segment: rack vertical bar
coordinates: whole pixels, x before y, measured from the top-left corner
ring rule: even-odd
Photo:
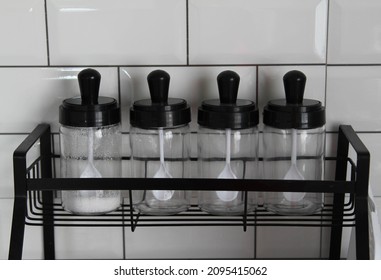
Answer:
[[[50,260],[55,259],[55,250],[54,227],[54,220],[53,199],[54,191],[42,191],[43,209],[43,222],[44,258]],[[41,167],[41,178],[52,178],[52,160],[54,160],[51,153],[51,138],[50,127],[48,126],[40,138]]]
[[[360,139],[351,126],[347,125],[341,125],[339,128],[339,133],[336,170],[336,180],[346,180],[347,166],[343,161],[348,157],[349,143],[349,139],[351,139],[351,144],[357,155],[356,171],[355,190],[354,195],[355,203],[355,221],[356,243],[356,259],[370,259],[369,244],[368,197],[369,170],[370,164],[370,153]],[[342,194],[335,193],[334,198],[333,223],[331,233],[330,258],[335,259],[339,259],[340,257],[344,203],[345,196]]]
[[[25,154],[19,153],[15,151],[13,156],[14,176],[15,194],[13,212],[11,232],[10,245],[9,250],[9,254],[8,258],[11,260],[20,260],[22,257],[24,237],[25,227],[25,219],[27,203],[26,175],[25,173],[26,167],[26,159]]]
[[[329,259],[340,259],[341,255],[342,231],[343,217],[344,207],[345,193],[334,193],[333,202],[333,212],[332,217],[333,221],[331,229],[330,244],[330,250]],[[343,131],[343,126],[340,126],[339,129],[337,149],[336,169],[335,180],[340,181],[345,181],[347,173],[347,161],[349,146],[349,142],[346,138]]]
[[[9,255],[9,259],[21,259],[22,257],[25,228],[25,219],[27,211],[27,162],[26,157],[28,152],[31,148],[40,139],[42,135],[45,135],[45,141],[48,137],[48,143],[50,140],[50,126],[47,124],[39,124],[18,147],[14,152],[13,156],[14,178],[14,189],[15,193],[10,242]],[[45,165],[44,167],[45,173],[47,168],[51,170],[51,166]],[[47,152],[43,148],[39,151]]]
[[[368,259],[370,258],[369,237],[369,222],[368,195],[370,159],[370,154],[368,150],[359,138],[357,134],[352,129],[346,128],[345,132],[347,136],[352,138],[354,143],[353,146],[357,154],[357,171],[357,175],[355,187],[355,216],[356,248],[356,259],[361,260]]]

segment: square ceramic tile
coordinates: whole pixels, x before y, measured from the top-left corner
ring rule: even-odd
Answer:
[[[364,0],[360,1],[354,0],[331,0],[329,10],[329,23],[328,56],[328,63],[335,64],[363,64],[367,63],[374,64],[381,62],[381,20],[380,16],[381,10],[381,2],[378,0]]]
[[[24,247],[23,252],[22,259],[36,260],[40,260],[44,259],[43,235],[43,231],[42,227],[26,226],[25,229],[24,243],[23,245]]]
[[[161,1],[149,0],[114,0],[110,1],[102,0],[95,0],[91,1],[85,0],[74,1],[58,0],[47,0],[48,15],[50,56],[52,65],[133,65],[186,64],[186,13],[185,0],[165,0]]]
[[[59,259],[123,259],[123,229],[119,227],[56,227],[55,239],[56,243],[56,258]]]
[[[0,145],[1,149],[0,166],[0,174],[1,178],[0,183],[0,198],[10,198],[14,197],[14,192],[13,169],[13,153],[18,146],[20,145],[27,135],[0,135]]]
[[[326,37],[328,0],[321,0],[306,1],[300,0],[290,0],[286,1],[280,0],[267,1],[257,0],[189,0],[189,59],[191,64],[271,64],[324,63],[326,54]]]
[[[336,157],[337,153],[337,134],[333,133],[326,133],[326,143],[325,156],[328,157]],[[325,160],[325,176],[324,176],[326,180],[333,180],[335,179],[336,161],[332,160]]]
[[[375,197],[374,199],[374,203],[375,201],[378,217],[378,222],[380,226],[381,224],[381,214],[380,216],[381,210],[381,197]]]
[[[3,260],[8,259],[9,248],[10,240],[10,236],[12,219],[13,207],[13,199],[0,199],[0,260]]]
[[[297,70],[303,72],[307,77],[304,95],[304,99],[312,99],[319,100],[324,106],[325,102],[325,66],[260,66],[258,69],[258,103],[260,119],[260,127],[262,127],[262,120],[263,108],[267,105],[268,101],[279,98],[283,99],[285,98],[285,94],[283,82],[283,76],[288,72],[292,70]]]
[[[327,70],[327,92],[326,96],[327,118],[327,130],[332,131],[337,131],[339,124],[349,124],[357,131],[381,131],[381,117],[380,113],[381,95],[381,66],[329,66]]]
[[[372,197],[373,203],[370,208],[370,251],[371,259],[381,260],[381,219],[380,215],[381,205],[381,197],[375,197],[370,194],[371,199]]]
[[[64,99],[80,95],[77,75],[82,68],[0,68],[0,92],[4,93],[2,96],[3,108],[0,112],[0,133],[20,133],[32,131],[36,125],[43,122],[51,124],[51,128],[53,132],[58,132],[59,107]],[[118,100],[118,81],[117,68],[97,68],[101,75],[100,95],[110,96]]]
[[[259,227],[257,230],[257,258],[286,259],[297,259],[320,258],[321,234],[321,229],[317,227],[308,228],[306,227],[269,227]]]
[[[334,133],[328,132],[326,134],[326,150],[325,155],[329,157],[335,157],[337,154],[337,149],[338,133]]]
[[[0,36],[1,40],[0,65],[47,65],[47,48],[46,37],[45,14],[44,1],[38,0],[20,0],[16,1],[10,0],[4,0],[0,2]]]
[[[241,227],[198,227],[148,228],[137,228],[133,233],[127,227],[125,232],[126,248],[126,258],[129,259],[224,259],[232,259],[236,258],[243,259],[254,257],[254,230],[251,226],[245,233]]]
[[[204,99],[218,98],[217,76],[223,71],[228,70],[235,71],[240,77],[240,82],[238,94],[238,98],[243,99],[256,100],[256,67],[224,67],[159,67],[170,75],[169,97],[185,99],[191,107],[192,118],[191,127],[192,131],[195,131],[197,127],[197,109]],[[129,109],[133,101],[151,97],[148,88],[147,77],[150,72],[159,68],[145,67],[126,67],[121,69],[120,73],[121,77],[121,98],[123,131],[128,131],[129,127]]]

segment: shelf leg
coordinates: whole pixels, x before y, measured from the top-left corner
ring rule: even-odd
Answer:
[[[11,233],[9,252],[9,260],[21,260],[22,258],[23,247],[25,227],[25,221],[26,207],[27,203],[26,201],[26,197],[16,197],[14,200],[14,205],[12,222]]]
[[[54,216],[53,207],[53,192],[51,191],[45,191],[42,193],[43,205],[43,229],[44,251],[44,258],[47,260],[54,260],[55,258],[55,249],[54,226],[54,221],[53,214]]]
[[[357,259],[370,259],[369,248],[369,243],[368,198],[369,175],[370,153],[360,139],[356,134],[352,127],[348,126],[339,126],[338,148],[337,157],[338,159],[336,169],[336,180],[345,180],[346,172],[346,165],[343,161],[348,155],[349,142],[350,142],[357,155],[355,189],[354,197],[355,215],[356,247],[356,255]],[[337,246],[331,235],[331,248]],[[332,255],[335,257],[338,255]]]
[[[329,258],[337,260],[340,259],[341,255],[342,232],[343,216],[343,212],[345,195],[343,194],[335,193],[334,196],[333,205],[334,205],[332,217],[333,223],[331,228],[330,245],[330,251]]]
[[[356,202],[356,219],[355,217],[356,225],[356,259],[361,260],[366,260],[370,258],[369,245],[369,232],[367,229],[369,228],[368,215],[368,200],[363,198],[357,198],[355,204]]]
[[[366,149],[364,146],[362,153],[358,153],[357,162],[357,171],[358,177],[356,183],[355,200],[355,204],[356,238],[356,258],[362,260],[370,259],[369,236],[369,218],[368,199],[369,195],[368,191],[369,181],[369,173],[370,157],[369,152],[364,149]]]
[[[340,259],[341,255],[342,231],[344,206],[345,194],[341,193],[335,193],[333,200],[333,208],[331,233],[330,242],[330,248],[329,259]],[[349,142],[344,133],[341,126],[339,129],[337,149],[337,154],[336,169],[335,180],[345,181],[347,174],[347,161],[349,145]]]
[[[44,255],[45,259],[50,260],[55,259],[55,250],[54,227],[54,221],[53,198],[53,191],[42,191],[43,207],[43,228],[44,250]],[[52,178],[52,160],[52,155],[51,151],[52,147],[52,136],[48,128],[43,135],[42,133],[40,140],[41,146],[40,145],[41,159],[41,178]]]

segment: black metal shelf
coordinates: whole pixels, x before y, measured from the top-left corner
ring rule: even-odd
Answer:
[[[14,166],[15,198],[9,255],[9,259],[21,259],[22,255],[25,226],[43,226],[45,258],[55,259],[54,238],[54,227],[128,227],[133,231],[140,227],[199,227],[203,226],[242,227],[244,231],[249,227],[276,226],[301,227],[331,227],[330,259],[340,259],[342,228],[347,227],[356,227],[356,246],[358,259],[369,259],[368,205],[367,207],[369,167],[369,152],[350,126],[340,126],[339,133],[337,157],[325,159],[336,162],[336,179],[331,181],[312,181],[241,179],[181,179],[127,178],[54,178],[54,161],[59,157],[52,153],[50,126],[42,123],[24,140],[14,153]],[[148,190],[176,189],[197,191],[218,190],[239,190],[245,193],[252,192],[319,192],[333,195],[333,204],[325,204],[321,212],[306,216],[282,216],[268,212],[260,204],[255,211],[238,216],[214,216],[201,211],[197,205],[193,205],[185,212],[171,216],[150,216],[137,213],[132,207],[131,194],[133,190]],[[129,193],[121,207],[114,212],[102,215],[74,215],[64,211],[59,200],[53,197],[57,190],[96,190],[98,189],[107,190],[121,189]],[[40,153],[34,161],[27,166],[27,154],[37,143],[40,148]],[[353,147],[357,157],[356,161],[348,157],[349,144]],[[350,169],[349,181],[347,179],[347,169],[348,165]]]

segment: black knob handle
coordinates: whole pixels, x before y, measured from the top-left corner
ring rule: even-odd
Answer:
[[[162,70],[155,70],[150,73],[147,78],[151,97],[152,103],[165,104],[167,103],[168,97],[170,79],[170,75],[166,72]]]
[[[220,101],[223,104],[234,104],[236,103],[239,85],[240,79],[239,75],[236,72],[228,70],[220,73],[217,78],[217,79]]]
[[[100,85],[101,76],[99,72],[93,69],[88,68],[83,70],[78,74],[78,78],[81,96],[83,106],[84,105],[94,105],[98,104],[99,89]]]
[[[299,104],[303,103],[303,98],[306,81],[306,77],[305,74],[299,71],[295,70],[291,71],[290,71],[284,75],[283,79],[284,87],[286,95],[286,102],[289,104]]]

